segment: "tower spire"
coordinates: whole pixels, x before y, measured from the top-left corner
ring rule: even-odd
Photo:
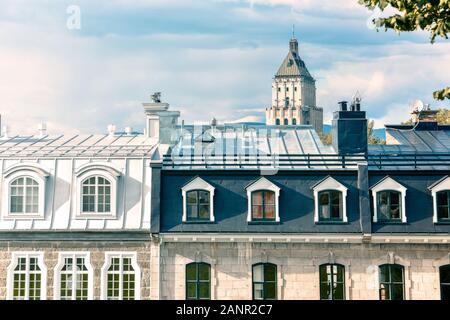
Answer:
[[[293,24],[292,27],[292,39],[295,39],[295,24]]]

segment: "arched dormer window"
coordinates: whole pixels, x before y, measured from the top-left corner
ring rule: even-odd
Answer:
[[[407,222],[405,209],[406,195],[406,188],[402,185],[387,175],[386,177],[381,180],[370,188],[372,192],[374,208],[373,222],[396,222],[405,223]]]
[[[247,222],[280,222],[279,211],[279,200],[280,188],[267,179],[263,177],[247,186],[248,208]]]
[[[450,222],[450,177],[446,176],[430,186],[429,189],[431,192],[433,199],[433,222],[438,223],[442,222],[446,223]]]
[[[214,222],[214,192],[215,188],[204,180],[199,177],[197,177],[182,187],[183,209],[182,222]]]
[[[329,176],[312,187],[314,195],[315,205],[315,209],[314,220],[316,223],[321,222],[348,222],[346,207],[347,188],[342,184],[333,178]]]
[[[4,190],[8,190],[2,194],[2,211],[4,219],[44,219],[45,209],[45,197],[46,183],[49,173],[38,164],[32,163],[21,163],[12,166],[5,170],[4,175]]]
[[[89,163],[77,169],[76,173],[77,185],[77,208],[76,210],[77,218],[106,219],[113,219],[117,218],[117,191],[121,172],[109,164],[97,163]]]

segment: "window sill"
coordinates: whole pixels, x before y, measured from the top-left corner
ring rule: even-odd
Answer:
[[[450,221],[437,221],[439,222],[434,222],[435,225],[450,225]]]
[[[184,221],[181,223],[186,224],[213,224],[216,222],[207,220],[204,221],[200,220],[198,221]]]
[[[90,220],[88,219],[97,220],[104,220],[102,219],[109,220],[117,220],[117,216],[113,214],[108,213],[106,214],[101,214],[95,213],[91,214],[87,213],[79,213],[76,215],[76,219],[79,220]]]
[[[407,222],[399,221],[398,221],[380,220],[376,221],[378,222],[372,222],[375,224],[393,225],[407,225]]]
[[[248,224],[251,225],[277,225],[282,224],[278,221],[248,221]]]
[[[45,219],[44,215],[36,214],[8,214],[3,217],[6,220],[31,220],[29,219],[38,220],[45,220]]]
[[[318,221],[314,223],[317,225],[345,225],[349,224],[349,222],[339,221]]]

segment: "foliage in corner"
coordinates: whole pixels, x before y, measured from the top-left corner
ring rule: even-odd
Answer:
[[[415,31],[419,29],[430,32],[430,40],[433,44],[438,36],[447,40],[450,29],[450,0],[358,0],[359,4],[363,5],[371,10],[378,8],[382,11],[389,7],[398,12],[390,16],[372,19],[377,28],[384,28],[385,30],[392,29],[399,33]],[[450,99],[450,87],[433,92],[434,99],[439,100]]]

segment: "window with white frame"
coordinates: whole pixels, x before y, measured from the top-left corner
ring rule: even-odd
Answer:
[[[103,266],[102,273],[102,299],[111,300],[136,300],[140,299],[140,269],[137,263],[135,253],[107,253],[105,265]]]
[[[49,173],[36,164],[31,164],[21,163],[13,166],[4,171],[4,190],[8,190],[2,194],[2,211],[4,219],[43,219],[45,210],[45,195],[46,181]]]
[[[46,299],[46,276],[47,270],[43,262],[43,253],[36,253],[12,253],[12,261],[8,268],[8,275],[7,298],[11,300],[42,300]]]
[[[450,177],[446,176],[430,186],[429,189],[431,192],[433,200],[433,223],[450,223]]]
[[[56,299],[67,300],[84,300],[93,299],[93,269],[90,263],[90,257],[89,253],[60,253],[58,263],[55,269],[55,291],[54,295]]]
[[[348,222],[347,212],[346,208],[347,189],[344,185],[333,178],[329,176],[324,179],[312,187],[314,195],[315,208],[314,219],[315,223],[322,222]]]
[[[121,172],[109,164],[97,163],[89,163],[76,170],[78,185],[77,192],[77,218],[86,218],[113,219],[117,218],[117,194],[119,179]]]
[[[373,186],[371,187],[374,209],[373,222],[396,222],[405,223],[407,222],[405,209],[406,195],[407,188],[402,185],[387,175],[386,177],[381,180]]]
[[[111,182],[104,177],[100,176],[93,176],[85,179],[82,183],[82,206],[82,213],[111,213]]]
[[[13,214],[21,213],[32,214],[38,214],[39,210],[39,185],[37,181],[30,177],[26,176],[23,176],[16,179],[10,183],[10,213]]]
[[[182,222],[214,222],[214,203],[213,201],[215,188],[210,184],[201,178],[197,177],[182,187],[183,209]]]
[[[280,222],[279,209],[279,202],[280,188],[266,178],[262,177],[246,187],[248,202],[248,209],[247,222]]]

